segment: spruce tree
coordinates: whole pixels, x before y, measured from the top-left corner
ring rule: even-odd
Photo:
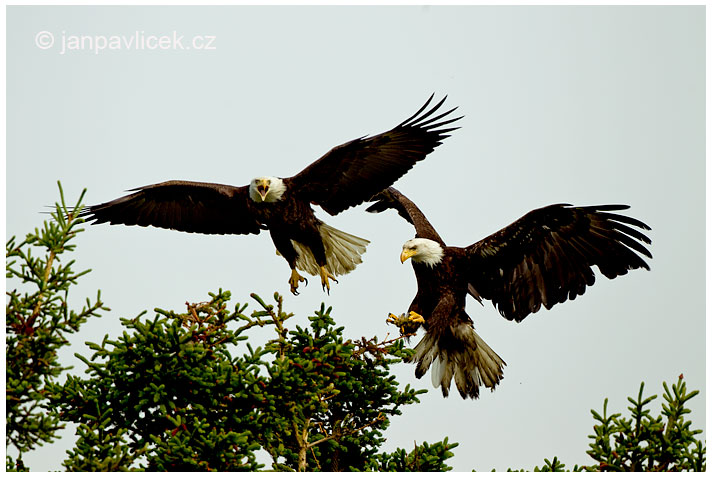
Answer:
[[[74,272],[72,260],[62,261],[62,256],[74,249],[73,240],[81,230],[76,217],[84,192],[80,196],[74,208],[67,208],[60,183],[60,203],[56,204],[50,220],[44,221],[42,228],[27,234],[21,242],[13,236],[6,243],[6,447],[11,447],[6,456],[8,470],[27,470],[22,459],[23,454],[56,438],[58,429],[64,428],[60,418],[48,401],[48,385],[66,369],[58,362],[57,351],[69,343],[68,335],[77,331],[80,325],[92,317],[98,317],[101,310],[106,310],[98,292],[94,302],[87,299],[81,310],[75,312],[68,304],[69,289],[78,279],[90,271]]]

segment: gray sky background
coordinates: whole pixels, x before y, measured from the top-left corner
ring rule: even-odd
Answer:
[[[408,7],[9,7],[7,11],[7,93],[6,236],[23,236],[46,218],[38,212],[58,199],[57,179],[72,203],[86,186],[89,205],[114,199],[130,188],[175,178],[243,185],[257,175],[292,176],[334,146],[357,137],[388,130],[415,112],[433,91],[465,115],[457,132],[395,185],[419,205],[449,245],[470,245],[535,208],[560,201],[581,205],[620,203],[632,205],[628,213],[652,226],[652,268],[609,281],[600,275],[585,295],[515,324],[502,319],[490,304],[467,303],[477,331],[508,364],[500,387],[476,401],[442,397],[427,377],[417,381],[410,363],[392,368],[400,383],[430,390],[391,422],[384,451],[445,438],[459,443],[450,462],[456,471],[533,467],[556,455],[567,465],[592,463],[586,454],[593,421],[589,409],[600,410],[606,396],[611,411],[623,411],[643,380],[648,394],[661,394],[663,380],[673,384],[682,372],[690,388],[703,391],[692,403],[694,425],[705,425],[705,7]],[[69,296],[77,309],[99,289],[111,312],[84,325],[62,357],[80,373],[84,368],[73,352],[91,355],[84,343],[121,333],[120,319],[157,307],[184,311],[184,303],[202,301],[219,288],[231,290],[235,301],[245,302],[252,291],[266,298],[279,291],[300,325],[323,301],[333,307],[333,316],[351,338],[392,335],[397,331],[385,323],[387,312],[404,313],[417,290],[412,268],[398,261],[402,243],[415,234],[394,212],[370,216],[360,206],[333,218],[319,209],[317,215],[335,227],[371,240],[364,263],[334,286],[328,298],[314,277],[298,298],[289,295],[287,262],[276,255],[269,235],[220,237],[133,227],[90,226],[78,237],[77,269],[93,268]],[[210,50],[61,50],[72,35],[130,36],[183,35],[183,46],[214,36]],[[32,471],[58,470],[73,436],[25,457]]]

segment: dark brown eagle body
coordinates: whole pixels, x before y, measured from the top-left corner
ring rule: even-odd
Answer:
[[[634,227],[649,231],[648,226],[636,219],[611,212],[624,209],[629,206],[612,205],[581,207],[557,204],[533,210],[510,225],[482,240],[464,248],[448,247],[415,204],[391,186],[373,198],[376,202],[367,208],[368,212],[381,212],[392,207],[416,228],[416,238],[404,243],[401,261],[411,258],[419,289],[409,309],[421,317],[404,324],[402,330],[413,333],[421,324],[427,332],[415,348],[416,375],[419,379],[432,366],[433,385],[441,385],[443,394],[447,397],[453,377],[462,398],[477,398],[481,384],[493,390],[503,376],[504,361],[476,334],[465,308],[467,293],[481,302],[485,299],[492,301],[504,318],[519,322],[542,306],[549,309],[555,304],[574,299],[595,282],[592,266],[597,266],[603,275],[611,279],[638,268],[650,269],[639,254],[652,257],[643,243],[650,244],[650,239]]]
[[[444,312],[460,308],[464,310],[467,291],[467,280],[461,273],[464,269],[462,262],[462,256],[456,248],[443,247],[445,251],[441,263],[435,267],[416,262],[411,263],[415,274],[418,288],[416,295],[411,304],[409,309],[425,317],[432,317],[436,314],[436,309],[440,304],[440,308],[437,313]],[[448,317],[444,317],[443,320],[432,320],[422,325],[427,330],[433,328],[440,331],[447,322]]]
[[[254,210],[255,215],[268,230],[276,248],[289,264],[290,268],[295,269],[299,254],[294,245],[293,241],[308,247],[313,255],[317,265],[327,265],[325,248],[320,232],[320,228],[324,223],[316,217],[314,211],[307,200],[299,198],[294,188],[290,188],[287,181],[285,193],[279,201],[272,203],[253,203],[249,206]]]
[[[368,241],[331,227],[315,217],[311,204],[318,205],[328,213],[334,215],[368,200],[375,194],[391,185],[431,152],[457,127],[446,127],[460,118],[447,117],[455,108],[443,112],[439,111],[446,98],[428,109],[433,95],[417,112],[391,130],[371,137],[362,137],[335,147],[296,175],[288,178],[262,177],[253,179],[249,186],[235,186],[187,181],[169,181],[134,189],[133,193],[109,202],[85,208],[79,215],[96,223],[150,226],[194,233],[215,234],[255,234],[268,229],[278,251],[289,263],[292,273],[289,281],[292,292],[296,294],[298,283],[306,280],[297,273],[296,268],[321,277],[323,287],[329,289],[329,280],[352,271],[360,262]]]

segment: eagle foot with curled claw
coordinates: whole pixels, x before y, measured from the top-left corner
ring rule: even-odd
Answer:
[[[389,312],[387,323],[391,323],[398,327],[402,335],[415,333],[420,326],[425,323],[425,319],[419,314],[413,311],[409,311],[407,315],[402,313],[399,317]]]

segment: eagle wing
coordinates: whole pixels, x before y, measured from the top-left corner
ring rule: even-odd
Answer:
[[[438,242],[444,246],[445,244],[432,225],[418,207],[408,198],[393,187],[389,187],[374,196],[371,200],[375,202],[366,209],[367,212],[376,213],[382,212],[388,209],[395,209],[397,213],[416,228],[416,237],[430,239]]]
[[[538,311],[542,303],[548,310],[554,305],[583,294],[587,285],[591,286],[595,282],[592,266],[596,265],[602,274],[611,279],[635,269],[649,267],[641,255],[652,258],[651,254],[643,244],[650,244],[650,239],[637,229],[651,230],[646,224],[633,218],[611,212],[629,208],[623,205],[607,205],[584,207],[572,207],[566,204],[556,204],[532,211],[498,232],[464,249],[468,272],[469,290],[473,288],[484,298],[492,301],[503,317],[519,322],[529,314]]]
[[[323,156],[296,175],[286,180],[301,197],[320,206],[326,211],[333,215],[369,200],[372,196],[391,185],[431,152],[457,127],[442,128],[461,118],[445,118],[457,108],[436,115],[446,97],[429,110],[423,113],[432,101],[433,94],[424,105],[413,115],[391,130],[375,136],[359,138],[333,148]]]
[[[184,181],[167,181],[160,183],[132,189],[133,193],[106,203],[83,208],[79,216],[95,223],[102,223],[149,226],[194,233],[215,234],[258,234],[264,227],[253,214],[248,202],[248,186],[238,187],[226,185]]]

